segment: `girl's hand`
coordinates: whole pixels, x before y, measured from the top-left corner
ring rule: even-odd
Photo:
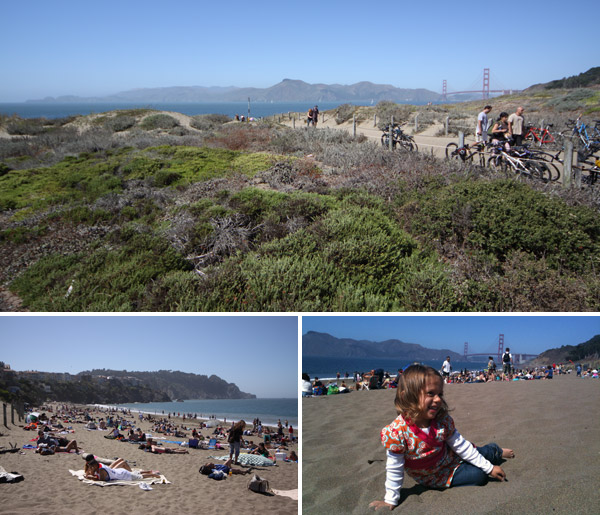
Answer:
[[[489,475],[493,478],[503,481],[506,481],[506,475],[502,468],[499,466],[494,466],[492,471]]]
[[[374,507],[376,512],[377,511],[381,509],[393,510],[396,506],[394,505],[389,504],[383,501],[374,501],[369,504],[369,507]]]

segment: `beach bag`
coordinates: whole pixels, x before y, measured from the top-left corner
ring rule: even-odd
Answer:
[[[255,473],[248,483],[248,489],[255,492],[260,493],[271,493],[271,491],[268,480],[262,479],[257,475]]]

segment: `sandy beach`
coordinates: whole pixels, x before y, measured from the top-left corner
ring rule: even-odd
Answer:
[[[470,513],[510,514],[519,513],[598,513],[600,497],[600,415],[598,408],[600,381],[592,379],[579,379],[573,374],[545,380],[446,385],[444,392],[457,428],[464,437],[477,446],[492,442],[515,451],[517,457],[502,464],[508,478],[506,482],[490,481],[486,486],[453,488],[440,491],[423,489],[410,477],[405,478],[400,506],[393,512],[466,514]],[[385,453],[379,438],[379,431],[396,417],[394,402],[395,390],[353,391],[348,394],[302,399],[302,425],[303,429],[302,514],[326,514],[374,513],[368,506],[371,501],[384,499]]]
[[[62,436],[75,440],[83,450],[105,458],[125,458],[134,468],[158,470],[172,483],[152,485],[152,490],[146,491],[136,486],[115,485],[103,488],[92,484],[86,484],[70,474],[68,469],[79,470],[84,468],[83,456],[73,453],[60,453],[48,456],[37,454],[34,450],[22,449],[23,445],[36,443],[29,441],[37,436],[36,432],[23,430],[24,420],[13,426],[10,422],[10,405],[8,411],[9,425],[0,425],[0,447],[7,450],[11,444],[17,444],[22,450],[18,453],[0,453],[0,465],[7,471],[24,475],[24,482],[0,484],[2,504],[0,512],[6,515],[38,513],[43,514],[79,515],[90,512],[110,512],[152,515],[202,513],[222,515],[232,513],[298,513],[298,501],[283,495],[270,496],[248,491],[247,484],[254,473],[268,480],[271,488],[286,491],[298,489],[298,463],[278,460],[275,466],[255,468],[252,473],[245,475],[233,475],[222,481],[217,481],[200,474],[197,469],[206,462],[225,463],[208,457],[228,455],[228,450],[211,450],[189,449],[189,454],[155,454],[138,449],[138,445],[104,438],[109,432],[96,430],[88,431],[81,422],[72,424],[75,433]],[[127,417],[146,432],[150,432],[150,423],[146,421],[140,423],[134,415]],[[257,436],[245,437],[257,443],[263,440]],[[188,421],[186,425],[198,428],[198,422]],[[165,437],[169,440],[184,441],[188,438]],[[202,429],[202,434],[207,437],[213,429]],[[176,444],[163,443],[164,447],[179,448]],[[298,443],[288,447],[298,453]]]

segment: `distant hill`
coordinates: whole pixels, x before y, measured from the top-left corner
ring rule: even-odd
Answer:
[[[594,67],[585,72],[581,73],[578,75],[551,81],[546,83],[535,84],[523,91],[526,92],[538,91],[544,89],[571,89],[589,87],[600,86],[600,67]]]
[[[213,87],[189,86],[135,89],[103,97],[84,97],[70,96],[52,97],[36,100],[29,100],[28,102],[155,102],[246,102],[249,96],[255,102],[361,102],[369,103],[384,100],[402,103],[424,103],[441,99],[439,94],[426,89],[411,89],[397,88],[391,85],[382,85],[364,81],[352,85],[328,84],[310,84],[300,80],[285,79],[282,82],[267,88]]]
[[[303,347],[302,352],[304,356],[349,358],[379,357],[384,358],[400,358],[410,360],[439,360],[449,356],[454,360],[462,360],[462,355],[446,349],[429,349],[417,344],[407,343],[394,339],[378,342],[366,340],[357,340],[346,338],[338,338],[326,333],[310,331],[303,336]]]
[[[558,348],[549,349],[527,364],[536,366],[543,365],[547,365],[553,363],[564,363],[568,361],[573,361],[596,360],[600,359],[600,335],[597,335],[586,342],[576,345],[565,345]]]
[[[116,378],[135,378],[141,381],[142,385],[164,393],[173,400],[178,399],[245,399],[256,398],[255,395],[243,392],[233,383],[229,383],[215,375],[207,376],[177,371],[163,370],[148,372],[122,371],[100,369],[87,372],[82,372],[78,375],[88,374],[94,377],[100,376],[104,377],[108,376]]]
[[[16,371],[4,369],[4,364],[0,361],[0,399],[9,400],[15,395],[22,400],[35,404],[49,400],[53,401],[92,404],[113,404],[135,402],[166,402],[178,399],[244,399],[257,398],[252,394],[241,392],[235,384],[227,382],[215,375],[210,376],[163,370],[155,372],[135,372],[108,370],[97,370],[87,371],[76,374],[29,371]]]

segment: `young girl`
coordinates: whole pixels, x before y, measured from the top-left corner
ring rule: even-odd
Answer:
[[[505,473],[498,465],[505,458],[514,458],[514,452],[509,449],[502,449],[494,442],[478,449],[463,438],[455,429],[454,422],[448,413],[448,407],[443,398],[443,379],[439,372],[431,367],[413,364],[404,371],[397,389],[395,403],[399,416],[381,431],[382,442],[387,451],[386,478],[385,486],[386,490],[384,501],[374,501],[369,505],[377,509],[392,509],[398,505],[405,471],[419,483],[432,488],[446,488],[451,486],[484,485],[489,477],[505,481]]]

